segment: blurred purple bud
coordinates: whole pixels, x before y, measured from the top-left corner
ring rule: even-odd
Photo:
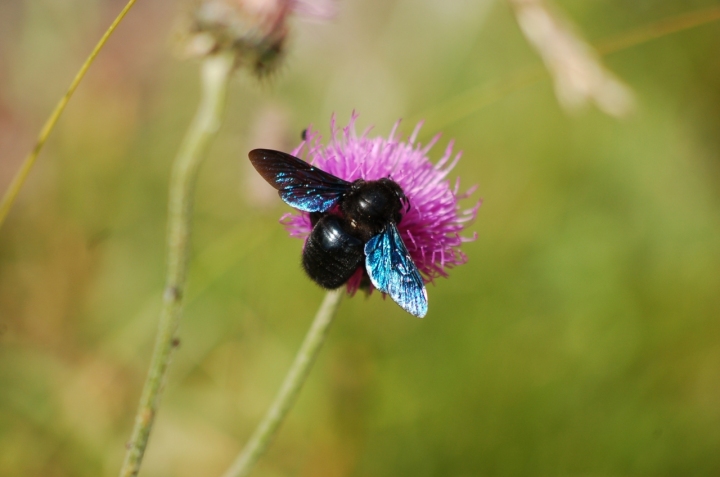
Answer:
[[[288,21],[291,14],[298,13],[321,19],[331,17],[331,10],[320,5],[313,9],[314,3],[306,1],[290,0],[195,0],[188,28],[190,34],[185,51],[192,56],[205,56],[223,50],[232,50],[236,53],[237,65],[247,67],[256,75],[262,77],[276,70],[284,57],[289,28]]]

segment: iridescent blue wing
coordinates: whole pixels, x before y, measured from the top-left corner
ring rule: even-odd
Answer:
[[[380,291],[389,294],[391,298],[405,310],[414,315],[421,318],[427,313],[428,305],[427,293],[422,277],[407,250],[394,223],[390,223],[384,232],[373,237],[365,244],[366,269],[373,285]]]
[[[254,167],[267,182],[279,191],[280,198],[288,204],[293,207],[306,212],[324,212],[331,208],[343,194],[349,190],[351,183],[323,171],[296,157],[279,151],[263,149],[256,149],[249,152],[249,158]]]

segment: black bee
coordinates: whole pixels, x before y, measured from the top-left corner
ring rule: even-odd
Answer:
[[[293,207],[309,213],[313,227],[302,255],[303,267],[310,278],[324,288],[335,289],[345,284],[364,262],[367,274],[374,287],[388,295],[405,310],[420,318],[427,313],[427,294],[423,280],[400,236],[397,226],[409,204],[406,196],[398,184],[388,178],[370,181],[359,179],[351,183],[321,170],[294,156],[278,151],[255,148],[248,154],[252,164],[265,180],[278,190],[280,198]]]

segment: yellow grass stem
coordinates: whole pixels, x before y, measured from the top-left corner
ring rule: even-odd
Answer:
[[[41,130],[34,147],[24,160],[19,170],[13,178],[8,188],[0,201],[0,229],[4,222],[31,170],[48,137],[52,131],[70,99],[97,56],[117,27],[136,2],[138,0],[130,0],[107,29],[74,78],[65,94],[60,100]]]

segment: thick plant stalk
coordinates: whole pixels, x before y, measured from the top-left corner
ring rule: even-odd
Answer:
[[[274,401],[243,450],[222,477],[246,477],[273,440],[281,424],[294,404],[301,388],[304,383],[324,341],[330,326],[335,316],[344,288],[328,292],[290,368]]]
[[[28,176],[38,156],[67,104],[102,48],[137,0],[129,0],[125,6],[107,29],[77,73],[63,97],[62,97],[45,123],[31,152],[26,156],[21,167],[12,180],[0,202],[0,228],[3,223]]]
[[[174,163],[170,184],[168,214],[168,257],[166,283],[157,336],[149,371],[144,386],[131,438],[128,444],[124,462],[119,475],[123,477],[134,476],[138,473],[159,404],[161,392],[174,346],[176,332],[181,312],[186,280],[193,196],[197,175],[206,147],[220,126],[227,86],[234,64],[234,54],[225,52],[210,56],[203,60],[201,72],[202,82],[202,96],[199,108],[182,144]]]

